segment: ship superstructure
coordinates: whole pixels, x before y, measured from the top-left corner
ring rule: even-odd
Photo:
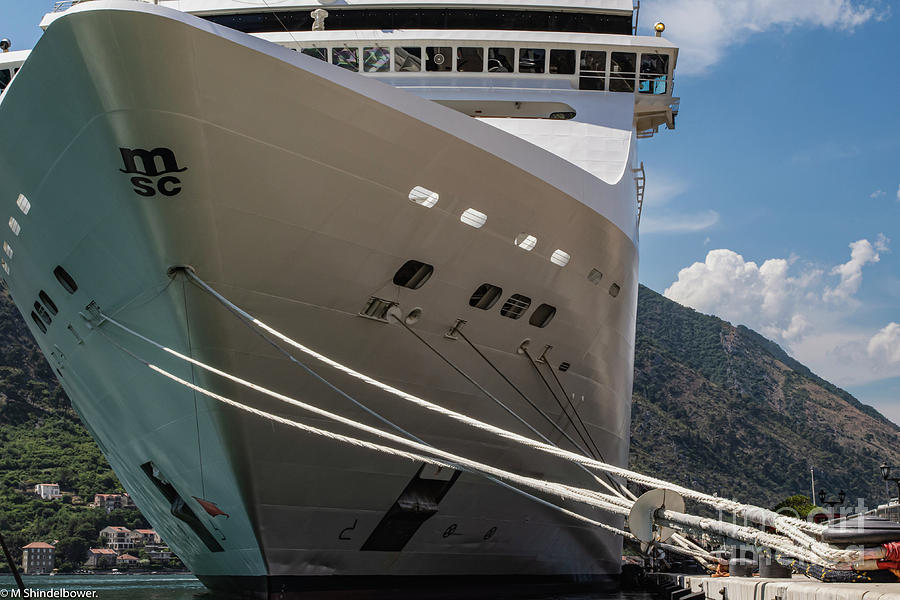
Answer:
[[[315,437],[234,409],[145,368],[148,361],[201,388],[298,422],[323,425],[325,421],[161,352],[164,346],[221,370],[362,422],[391,426],[433,446],[535,477],[595,488],[596,480],[582,469],[402,402],[326,365],[290,358],[279,340],[258,332],[192,278],[197,277],[241,309],[343,365],[386,384],[489,423],[615,463],[627,463],[637,283],[637,237],[644,176],[635,141],[673,124],[678,107],[672,76],[678,51],[663,38],[635,36],[631,2],[283,2],[172,1],[158,3],[92,0],[46,16],[46,32],[31,54],[0,59],[11,80],[0,97],[0,199],[9,203],[1,276],[80,415],[141,510],[192,571],[212,588],[273,597],[326,589],[414,588],[416,594],[464,585],[607,582],[619,571],[620,540],[481,476],[424,465]],[[105,315],[160,344],[155,346],[111,324]],[[611,524],[617,520],[596,510],[589,516]]]

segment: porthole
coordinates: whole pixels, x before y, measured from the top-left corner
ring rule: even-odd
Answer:
[[[3,249],[7,256],[11,259],[13,256],[13,251],[10,245],[5,241],[3,243]]]
[[[42,322],[36,313],[33,310],[30,314],[33,321],[38,328],[45,334],[47,333],[47,329],[46,325]]]
[[[17,201],[17,206],[19,207],[23,214],[27,215],[30,210],[31,206],[29,201],[23,194],[19,194]]]
[[[512,294],[503,305],[500,310],[500,314],[505,317],[510,318],[515,320],[521,317],[529,307],[531,303],[531,299],[520,294]]]
[[[556,313],[556,308],[547,304],[540,304],[535,310],[529,318],[529,324],[536,327],[542,328],[547,326],[554,317]]]
[[[461,222],[475,228],[481,228],[486,223],[487,215],[472,208],[467,208],[462,214],[460,218]]]
[[[53,272],[58,281],[68,293],[73,294],[77,291],[78,287],[75,281],[67,271],[61,266],[57,266]]]
[[[39,298],[46,308],[54,315],[58,314],[58,308],[46,292],[45,293],[42,289],[39,293]]]
[[[393,277],[393,284],[411,289],[418,289],[424,285],[433,274],[433,266],[416,260],[409,260],[400,267]]]
[[[8,224],[10,229],[14,235],[18,236],[21,230],[21,226],[14,217],[10,217]]]
[[[35,311],[47,325],[52,324],[52,320],[49,314],[45,308],[39,303],[35,301],[33,306]]]
[[[618,284],[613,283],[610,287],[609,290],[609,294],[613,297],[617,297],[619,293],[621,288]]]
[[[600,285],[599,284],[603,277],[603,273],[596,269],[592,269],[587,277],[589,281],[596,285]]]
[[[537,240],[535,236],[525,233],[521,233],[515,238],[514,242],[517,246],[526,251],[531,251],[535,248]]]
[[[551,262],[561,267],[565,267],[568,263],[571,257],[568,253],[560,249],[556,249],[552,254],[550,258]]]
[[[558,368],[560,372],[564,372],[568,370],[571,366],[572,365],[568,362],[561,362]]]
[[[420,186],[416,186],[410,191],[408,196],[410,200],[417,204],[421,205],[427,208],[432,208],[439,200],[439,194]]]
[[[494,306],[502,294],[502,288],[488,283],[484,283],[478,287],[469,300],[470,306],[484,310],[488,310]]]

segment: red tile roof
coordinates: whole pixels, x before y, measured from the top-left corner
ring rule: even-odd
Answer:
[[[55,547],[47,543],[39,542],[32,542],[22,548],[24,549],[31,549],[40,548],[44,549],[49,548],[53,548]]]
[[[123,554],[119,556],[118,555],[117,560],[132,560],[136,561],[139,560],[138,558],[129,554]]]
[[[154,535],[156,534],[155,530],[151,529],[137,529],[133,531],[146,535]]]
[[[115,550],[104,548],[89,548],[89,552],[93,554],[115,555],[117,554]]]

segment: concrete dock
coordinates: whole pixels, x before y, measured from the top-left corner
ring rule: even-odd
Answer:
[[[706,575],[683,575],[668,573],[651,573],[646,576],[660,588],[667,600],[900,600],[900,583],[825,583],[805,576],[795,575],[789,579],[768,579],[756,577],[713,577]]]

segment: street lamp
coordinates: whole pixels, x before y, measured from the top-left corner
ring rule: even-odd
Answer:
[[[900,502],[900,477],[891,477],[891,467],[885,462],[880,467],[882,475],[883,480],[888,481],[893,481],[897,485],[898,491],[898,502]]]
[[[821,505],[827,506],[833,510],[835,506],[842,505],[846,499],[846,495],[844,490],[840,490],[838,494],[836,499],[827,499],[827,495],[824,488],[819,491],[818,495],[819,499]]]

